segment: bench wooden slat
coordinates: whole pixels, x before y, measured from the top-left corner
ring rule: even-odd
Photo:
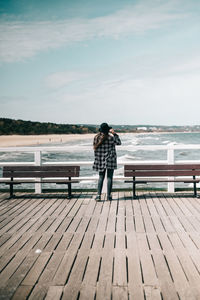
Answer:
[[[137,183],[144,184],[148,182],[176,182],[193,183],[199,183],[200,181],[200,179],[172,179],[174,178],[170,179],[166,178],[167,179],[148,179],[150,178],[146,179],[142,180],[144,179],[139,180],[141,179],[130,180],[132,179],[129,180],[125,180],[126,183],[135,183],[133,182]]]
[[[126,170],[186,170],[190,169],[200,170],[200,164],[157,164],[148,164],[142,165],[144,164],[139,165],[135,164],[133,165],[125,165],[124,168]]]
[[[0,183],[13,184],[30,183],[30,184],[33,183],[31,184],[38,183],[51,183],[62,184],[75,183],[79,183],[79,181],[77,180],[72,180],[74,179],[68,180],[70,179],[62,180],[56,180],[58,179],[52,180],[44,180],[40,181],[36,180],[32,179],[34,180],[26,180],[20,179],[22,180],[15,179],[17,180],[11,180],[3,182]]]
[[[200,170],[179,170],[159,170],[161,171],[155,170],[156,171],[148,170],[144,170],[138,171],[132,170],[134,171],[128,170],[130,171],[125,171],[124,175],[126,176],[124,177],[146,177],[151,176],[149,177],[160,176],[164,176],[168,177],[173,176],[199,176],[200,174]]]
[[[80,171],[80,166],[74,165],[66,166],[60,165],[50,166],[46,166],[42,165],[44,166],[5,166],[4,169],[6,171],[39,171],[52,171],[52,170],[56,171],[71,170],[75,170]]]
[[[25,171],[27,172],[22,171],[8,172],[4,171],[3,174],[4,177],[22,178],[24,177],[28,178],[41,177],[77,177],[79,176],[79,172],[76,172],[72,171],[68,172],[60,171],[62,172],[48,171],[38,171],[34,172],[30,171]]]

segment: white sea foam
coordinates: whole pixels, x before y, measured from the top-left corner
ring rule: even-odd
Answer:
[[[115,170],[115,175],[123,175],[124,171],[124,168],[122,167],[119,168]]]
[[[120,156],[118,159],[119,162],[124,161],[126,161],[133,160],[137,157],[127,154]]]

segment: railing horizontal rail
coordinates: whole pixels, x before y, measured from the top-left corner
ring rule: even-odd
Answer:
[[[0,147],[0,152],[34,152],[38,151],[45,152],[68,152],[76,150],[77,151],[84,150],[92,151],[92,147],[88,146],[79,146],[77,149],[77,145],[75,146],[60,146],[54,147],[56,146],[42,147]],[[192,149],[197,150],[195,149],[200,149],[200,144],[181,144],[177,145],[172,143],[165,145],[146,145],[140,146],[124,145],[118,146],[116,147],[120,150],[135,150],[133,151],[142,150],[153,150],[151,151],[160,150],[166,150],[171,149],[175,150]]]
[[[77,148],[77,145],[72,146],[47,146],[9,147],[0,147],[0,153],[14,152],[29,153],[34,153],[34,157],[33,161],[22,161],[18,162],[8,161],[0,161],[0,168],[4,166],[15,165],[25,165],[29,166],[38,165],[72,165],[89,166],[92,168],[93,161],[46,161],[42,161],[42,155],[46,153],[52,152],[56,153],[61,152],[71,153],[83,151],[91,153],[93,150],[91,146],[84,145]],[[118,150],[128,151],[166,151],[166,159],[158,160],[136,160],[138,159],[128,160],[118,159],[118,164],[120,167],[126,164],[152,164],[150,163],[159,164],[169,164],[196,163],[200,163],[200,159],[198,160],[181,160],[175,159],[175,150],[200,150],[200,144],[179,144],[169,143],[171,144],[163,145],[122,145],[117,147]],[[95,181],[99,178],[95,175],[89,176],[82,176],[78,179],[82,181],[86,180]],[[168,183],[168,191],[173,192],[174,190],[174,183]],[[124,176],[115,175],[113,180],[125,180]],[[41,184],[36,184],[37,186],[36,190],[37,192],[41,191]]]

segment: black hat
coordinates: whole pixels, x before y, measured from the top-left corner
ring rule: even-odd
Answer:
[[[108,133],[110,129],[111,129],[113,128],[107,125],[109,124],[105,123],[102,123],[100,126],[99,131],[103,133]]]

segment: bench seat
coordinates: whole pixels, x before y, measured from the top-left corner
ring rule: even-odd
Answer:
[[[133,198],[136,198],[136,184],[146,184],[152,182],[162,183],[165,182],[174,182],[193,183],[194,192],[194,196],[197,197],[197,191],[196,184],[200,182],[200,178],[196,178],[196,176],[200,176],[200,164],[166,164],[158,165],[156,164],[140,165],[134,164],[136,165],[124,165],[124,177],[131,177],[124,182],[133,184]]]
[[[13,186],[17,184],[34,183],[46,183],[67,184],[68,186],[68,198],[72,198],[71,189],[71,183],[79,183],[78,179],[80,171],[80,166],[59,166],[61,165],[55,166],[5,166],[3,169],[3,180],[0,181],[0,183],[4,183],[10,185],[10,197],[13,197]]]

